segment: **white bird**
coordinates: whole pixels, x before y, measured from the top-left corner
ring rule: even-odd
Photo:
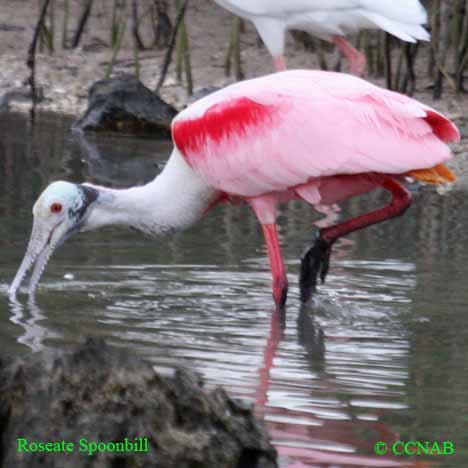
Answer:
[[[285,32],[291,29],[306,31],[324,40],[334,42],[341,52],[350,62],[350,72],[359,76],[364,74],[366,63],[365,56],[351,45],[343,36],[361,29],[381,29],[407,42],[415,42],[419,40],[429,40],[430,36],[423,26],[427,20],[427,14],[419,0],[213,0],[218,4],[237,16],[252,21],[273,58],[276,70],[284,70],[286,66],[284,56]]]
[[[446,142],[458,140],[459,132],[451,122],[433,109],[406,96],[386,90],[348,74],[296,69],[237,83],[197,101],[179,114],[172,123],[174,150],[162,173],[146,185],[119,190],[85,184],[79,185],[66,182],[53,182],[40,196],[33,208],[34,222],[30,241],[23,261],[10,288],[10,294],[14,296],[29,269],[35,264],[29,288],[32,294],[52,251],[73,233],[111,225],[129,226],[149,234],[170,234],[194,224],[220,201],[243,200],[250,205],[262,225],[273,277],[273,297],[279,307],[285,303],[288,283],[277,234],[276,221],[278,204],[297,198],[312,205],[331,204],[382,187],[392,194],[392,200],[387,206],[322,229],[316,243],[304,257],[301,270],[301,296],[305,302],[315,288],[316,277],[325,278],[332,246],[339,237],[402,214],[411,203],[411,194],[399,183],[406,174],[425,182],[440,183],[453,181],[455,176],[442,164],[452,156]]]

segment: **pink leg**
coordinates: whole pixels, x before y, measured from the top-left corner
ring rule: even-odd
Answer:
[[[366,69],[366,60],[365,55],[360,52],[351,45],[344,37],[340,36],[333,36],[333,41],[340,51],[349,61],[349,69],[350,73],[359,76],[364,76]]]
[[[384,207],[348,220],[339,224],[321,229],[319,236],[312,247],[306,252],[301,261],[300,283],[301,295],[301,301],[306,302],[314,292],[316,287],[317,277],[319,274],[323,284],[328,271],[331,252],[331,247],[338,238],[353,232],[364,228],[401,215],[410,206],[411,200],[411,195],[406,188],[402,186],[390,176],[374,174],[369,174],[369,178],[378,185],[391,193],[393,197],[391,203]]]
[[[272,274],[273,284],[273,295],[275,303],[278,307],[282,307],[285,305],[287,296],[288,284],[287,278],[284,265],[279,246],[277,234],[276,224],[262,224],[262,227],[266,243],[269,257]]]
[[[411,203],[411,194],[407,189],[390,176],[380,175],[370,175],[371,178],[380,179],[379,185],[392,194],[393,198],[390,204],[384,207],[356,217],[339,224],[325,228],[321,230],[321,237],[326,241],[332,243],[341,237],[350,233],[398,216],[404,213]]]
[[[284,57],[283,55],[281,55],[273,57],[274,67],[276,71],[284,71],[287,69]]]

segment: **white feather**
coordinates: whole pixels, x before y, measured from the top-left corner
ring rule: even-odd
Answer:
[[[297,29],[307,31],[316,36],[329,41],[333,35],[343,35],[363,29],[380,28],[408,42],[414,42],[418,40],[429,40],[429,34],[423,27],[427,20],[427,14],[419,0],[213,0],[218,4],[234,14],[253,22],[266,45],[273,56],[283,55],[284,49],[284,39],[285,31],[289,29]]]
[[[200,219],[212,201],[217,197],[218,193],[215,189],[208,187],[199,175],[190,168],[176,148],[173,152],[163,171],[151,182],[145,185],[122,190],[94,186],[101,194],[91,209],[84,230],[89,230],[110,225],[122,225],[138,229],[150,235],[156,235],[170,233],[187,228]]]

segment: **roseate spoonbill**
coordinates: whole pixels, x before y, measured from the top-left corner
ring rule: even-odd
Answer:
[[[218,202],[238,199],[247,201],[262,225],[273,277],[273,297],[278,306],[286,302],[287,280],[277,236],[276,221],[277,203],[296,198],[314,204],[332,204],[381,186],[393,195],[390,205],[321,230],[315,243],[302,259],[301,274],[301,296],[305,302],[314,290],[317,274],[324,280],[327,272],[332,244],[341,236],[402,214],[410,204],[410,194],[398,181],[406,175],[432,183],[452,181],[456,177],[442,163],[450,158],[451,152],[445,142],[459,139],[458,130],[448,119],[429,107],[406,96],[380,88],[352,75],[319,71],[296,70],[283,72],[234,84],[199,100],[177,115],[172,124],[173,151],[162,173],[146,185],[120,190],[85,184],[76,184],[60,181],[51,183],[40,196],[33,207],[34,221],[30,241],[23,261],[10,288],[10,294],[14,296],[30,267],[35,263],[28,291],[34,292],[44,268],[54,249],[73,233],[110,225],[130,226],[150,234],[168,234],[191,226]]]
[[[423,27],[427,19],[427,14],[419,0],[213,0],[218,4],[235,15],[252,21],[273,58],[276,70],[282,70],[286,68],[284,57],[285,32],[290,29],[303,30],[325,40],[334,42],[342,54],[349,59],[351,73],[362,76],[365,70],[366,61],[365,56],[353,47],[344,37],[347,33],[354,32],[360,29],[379,28],[407,42],[416,42],[416,40],[429,40],[430,35]]]

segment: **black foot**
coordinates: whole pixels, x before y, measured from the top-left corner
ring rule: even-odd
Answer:
[[[299,284],[300,282],[300,293],[302,302],[307,302],[316,290],[317,282],[317,277],[320,276],[321,281],[323,284],[329,269],[329,263],[331,252],[331,243],[319,237],[318,237],[313,246],[306,251],[301,260],[301,266]]]
[[[281,292],[281,296],[279,304],[280,309],[284,309],[284,308],[286,304],[288,290],[288,286],[284,286]]]

